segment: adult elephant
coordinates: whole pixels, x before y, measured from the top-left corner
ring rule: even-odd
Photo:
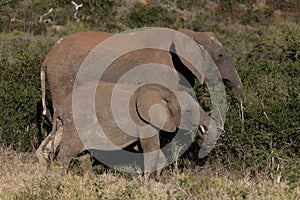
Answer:
[[[56,122],[57,114],[56,109],[61,103],[64,98],[72,91],[78,71],[81,65],[86,58],[97,45],[114,35],[110,33],[100,32],[80,32],[65,37],[61,39],[53,46],[42,65],[41,72],[41,81],[43,110],[43,114],[46,114],[45,95],[45,79],[47,78],[49,89],[51,94],[54,113],[53,118],[53,129],[49,136],[42,143],[37,151],[37,155],[40,161],[45,158],[43,153],[52,136],[55,132],[57,126]],[[148,63],[154,63],[168,66],[174,71],[181,72],[192,86],[196,77],[201,84],[205,78],[197,71],[195,66],[192,65],[183,58],[176,54],[177,49],[170,46],[170,51],[165,51],[158,49],[144,49],[136,50],[121,56],[112,63],[105,71],[102,76],[101,80],[116,83],[122,75],[136,66]],[[192,38],[197,44],[202,45],[216,64],[221,74],[221,77],[230,88],[234,88],[240,91],[242,90],[242,83],[230,59],[225,53],[223,46],[213,34],[209,32],[195,32],[183,29],[178,32],[180,32]],[[163,80],[165,85],[175,90],[180,80],[176,73],[168,73],[172,75],[167,78],[160,78],[157,80]],[[142,77],[135,83],[143,83],[146,77]],[[197,55],[194,51],[189,53]],[[184,50],[189,51],[188,46]],[[216,76],[215,79],[220,78]]]
[[[89,150],[101,162],[111,167],[115,167],[114,164],[115,159],[121,159],[126,163],[126,159],[136,158],[134,163],[143,163],[143,172],[150,172],[162,169],[163,167],[167,165],[166,161],[171,162],[177,158],[172,158],[173,153],[165,154],[161,152],[165,149],[172,150],[173,146],[161,147],[159,134],[162,130],[170,134],[176,133],[176,141],[181,147],[188,148],[192,141],[192,136],[186,133],[204,126],[208,131],[208,137],[215,138],[217,131],[217,127],[206,112],[202,110],[198,103],[191,95],[184,91],[172,90],[160,85],[151,83],[143,85],[130,85],[101,82],[88,83],[73,90],[73,93],[69,94],[58,108],[58,119],[62,121],[63,126],[63,130],[58,159],[67,167],[72,158],[84,151]],[[143,154],[137,153],[133,154],[123,150],[116,155],[114,151],[120,150],[139,143]],[[103,153],[97,156],[97,151],[111,151],[105,157]],[[131,172],[137,172],[132,168]],[[159,172],[155,175],[159,176]]]

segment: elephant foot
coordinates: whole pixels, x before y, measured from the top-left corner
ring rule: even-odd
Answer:
[[[143,176],[146,182],[148,179],[153,179],[158,182],[160,182],[162,180],[161,175],[161,170],[157,170],[159,171],[149,172],[145,172],[144,171]]]
[[[54,155],[59,145],[62,138],[63,128],[62,124],[60,123],[57,124],[58,128],[55,129],[44,139],[39,147],[36,151],[36,157],[37,157],[39,162],[43,164],[45,164],[53,160]]]
[[[36,156],[39,162],[40,163],[45,164],[49,162],[50,161],[51,153],[51,140],[52,136],[49,134],[44,140],[36,151]]]
[[[158,151],[158,153],[153,153],[155,152],[148,153],[148,155],[144,155],[145,160],[144,161],[144,175],[147,179],[149,177],[154,179],[159,182],[160,180],[161,182],[161,175],[163,170],[166,165],[166,158],[162,151]]]
[[[36,150],[35,154],[38,160],[38,162],[45,165],[46,164],[49,162],[49,154],[43,151],[41,146]]]

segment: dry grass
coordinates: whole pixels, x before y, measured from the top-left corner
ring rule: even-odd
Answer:
[[[285,182],[275,183],[262,177],[255,180],[251,179],[247,176],[240,178],[231,176],[229,172],[213,172],[208,169],[203,169],[198,172],[192,172],[180,173],[170,172],[162,182],[157,182],[152,179],[148,179],[135,175],[131,177],[119,173],[109,172],[101,174],[96,174],[92,172],[84,172],[81,176],[74,173],[65,174],[58,166],[53,165],[48,168],[37,163],[32,153],[17,153],[16,151],[0,148],[0,199],[69,199],[300,199],[300,185],[292,188]]]

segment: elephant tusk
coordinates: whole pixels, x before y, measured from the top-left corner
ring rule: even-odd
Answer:
[[[200,125],[198,130],[198,134],[203,141],[205,139],[205,135],[207,135],[207,132],[203,125]]]
[[[206,131],[203,125],[200,125],[200,129],[202,133],[206,133]]]

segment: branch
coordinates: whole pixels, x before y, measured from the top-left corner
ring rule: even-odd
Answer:
[[[39,22],[42,22],[43,21],[43,17],[44,17],[50,14],[53,10],[53,8],[51,8],[47,13],[42,15],[41,17],[40,15]]]

